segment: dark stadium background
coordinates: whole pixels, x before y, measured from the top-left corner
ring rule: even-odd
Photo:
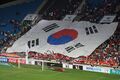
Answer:
[[[15,0],[0,0],[0,5],[6,3],[14,1],[17,1]]]

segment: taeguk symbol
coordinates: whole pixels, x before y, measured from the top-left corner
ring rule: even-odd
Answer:
[[[64,29],[62,30],[57,32],[53,34],[48,37],[47,42],[52,45],[59,45],[67,43],[71,41],[72,41],[77,38],[78,34],[78,32],[76,30],[72,29]]]

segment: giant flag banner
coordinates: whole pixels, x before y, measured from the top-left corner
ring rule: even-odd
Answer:
[[[112,23],[108,24],[101,24],[93,23],[86,21],[75,22],[65,21],[60,21],[52,20],[50,21],[46,20],[42,20],[37,24],[29,31],[24,35],[17,40],[13,45],[13,46],[7,49],[7,52],[22,52],[35,51],[43,54],[48,51],[53,51],[57,53],[62,53],[60,54],[66,55],[70,57],[86,56],[89,55],[100,45],[112,36],[116,29],[118,24],[117,22]]]

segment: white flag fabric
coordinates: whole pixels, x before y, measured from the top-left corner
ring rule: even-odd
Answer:
[[[101,19],[100,23],[112,23],[114,20],[116,16],[117,15],[106,15]]]
[[[34,20],[39,17],[38,16],[37,14],[29,14],[23,19],[26,20],[33,21]]]
[[[63,20],[64,21],[73,21],[76,16],[77,15],[66,15]]]
[[[54,20],[50,21],[46,20],[41,20],[38,24],[34,26],[33,28],[24,35],[16,41],[15,42],[12,47],[8,48],[7,51],[8,52],[20,52],[35,51],[40,53],[44,53],[48,51],[53,51],[57,53],[62,53],[60,54],[66,55],[70,57],[74,57],[85,56],[89,55],[100,45],[105,41],[111,37],[115,31],[117,27],[118,23],[116,22],[108,24],[101,24],[91,23],[87,21],[74,22],[66,21],[58,21]]]

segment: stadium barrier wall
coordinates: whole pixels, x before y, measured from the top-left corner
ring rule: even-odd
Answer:
[[[110,74],[119,74],[120,76],[120,70],[114,69],[110,69]]]
[[[63,63],[63,68],[72,69],[76,69],[88,71],[97,72],[105,73],[112,74],[120,74],[120,70],[116,70],[112,68],[108,67],[104,67],[96,66],[87,65],[79,64],[73,64]]]
[[[88,65],[83,65],[83,70],[88,71],[98,72],[105,73],[110,73],[110,70],[113,68],[105,67],[94,66]]]
[[[73,65],[72,64],[62,63],[62,67],[65,68],[69,69],[73,69]]]
[[[18,63],[18,59],[20,58],[15,58],[9,57],[8,60],[8,62],[13,63]],[[21,57],[20,62],[22,64],[26,64],[26,60],[24,58],[22,59]]]
[[[88,71],[97,72],[105,73],[112,74],[119,74],[120,76],[120,70],[112,68],[106,67],[95,66],[87,65],[79,64],[75,64],[61,63],[63,64],[50,62],[45,61],[46,64],[47,62],[47,66],[51,65],[51,64],[55,67],[60,67],[60,66],[61,64],[63,66],[61,66],[63,68],[70,69],[76,69]],[[7,62],[5,63],[9,62],[14,63],[18,63],[18,58],[9,58],[1,57],[0,60],[0,62]],[[33,65],[37,65],[35,64],[36,60],[32,59],[29,59],[29,64]],[[26,64],[25,61],[26,63],[25,59],[21,59],[20,62],[20,63],[25,64]],[[60,65],[58,65],[56,64],[60,64]]]
[[[8,59],[4,57],[0,57],[0,62],[3,63],[8,63]]]
[[[35,60],[33,59],[28,59],[28,64],[35,65]]]
[[[76,69],[83,70],[83,66],[80,64],[73,64],[73,69]]]

